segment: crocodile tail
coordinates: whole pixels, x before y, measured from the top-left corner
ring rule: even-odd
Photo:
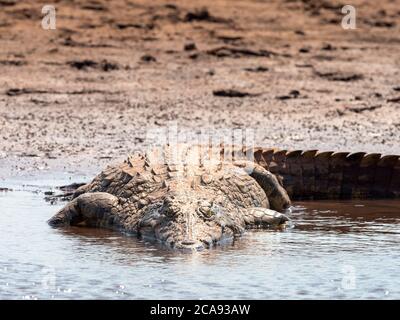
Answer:
[[[320,152],[316,150],[293,150],[293,151],[273,149],[255,148],[254,153],[254,161],[278,176],[289,195],[293,199],[336,199],[367,198],[400,198],[400,155],[383,155],[375,153],[368,154],[361,152],[357,153],[341,152]]]

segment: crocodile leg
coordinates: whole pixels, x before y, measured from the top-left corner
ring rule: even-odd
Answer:
[[[98,192],[94,193],[86,193],[79,196],[69,203],[47,222],[53,227],[64,226],[77,226],[100,227],[110,227],[114,224],[114,220],[117,215],[119,208],[119,199],[111,194],[102,192]]]
[[[273,210],[259,207],[250,208],[245,210],[243,218],[245,219],[246,227],[250,228],[254,227],[273,228],[279,228],[285,226],[286,222],[290,220],[287,216],[283,214]]]
[[[255,179],[267,195],[271,208],[278,211],[282,211],[290,206],[291,202],[289,197],[287,193],[276,176],[261,166],[252,162],[246,161],[235,161],[234,165],[245,169],[253,179]]]

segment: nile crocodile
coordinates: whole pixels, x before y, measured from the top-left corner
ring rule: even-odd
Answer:
[[[314,151],[291,151],[259,148],[246,150],[222,148],[213,156],[202,157],[197,147],[182,147],[178,153],[180,162],[172,156],[171,147],[163,147],[158,153],[134,154],[121,164],[108,167],[91,182],[77,189],[69,203],[48,221],[51,226],[83,226],[111,228],[146,238],[153,238],[173,248],[186,249],[204,249],[225,241],[231,241],[249,228],[283,228],[290,219],[281,213],[291,205],[290,199],[326,199],[400,197],[400,161],[398,156],[382,156],[378,154],[320,152]],[[248,155],[251,151],[252,161],[237,157],[237,153]]]

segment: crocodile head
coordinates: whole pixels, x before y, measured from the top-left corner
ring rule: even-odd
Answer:
[[[163,200],[148,206],[142,209],[141,218],[137,226],[139,234],[145,238],[154,238],[172,248],[188,250],[200,250],[211,247],[217,243],[228,242],[233,240],[235,236],[240,235],[244,230],[245,222],[240,213],[240,208],[234,205],[226,197],[215,197],[197,192],[185,191],[187,192],[176,193],[166,196]]]

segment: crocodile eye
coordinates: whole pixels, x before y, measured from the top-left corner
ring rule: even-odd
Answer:
[[[200,215],[207,219],[208,219],[212,218],[215,214],[215,213],[211,204],[209,203],[201,203],[198,208],[197,210]]]
[[[170,217],[174,217],[175,216],[180,212],[180,208],[178,206],[174,205],[167,205],[166,207],[165,205],[163,212],[166,216]]]

